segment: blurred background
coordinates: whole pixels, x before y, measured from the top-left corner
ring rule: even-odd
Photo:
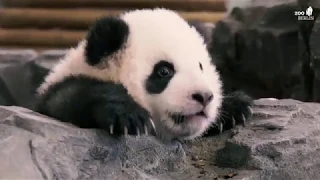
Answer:
[[[68,48],[75,45],[85,34],[89,26],[99,17],[105,15],[116,15],[126,10],[141,8],[164,7],[176,10],[186,19],[190,21],[195,21],[210,22],[214,23],[222,18],[225,14],[226,8],[224,0],[190,0],[186,1],[178,0],[0,0],[2,7],[0,11],[0,46],[7,48],[32,48],[38,51],[60,48]]]
[[[124,11],[132,9],[163,7],[175,10],[201,33],[204,37],[213,60],[222,76],[225,91],[228,93],[239,89],[243,90],[256,99],[268,97],[282,99],[289,98],[304,101],[320,102],[320,0],[0,0],[0,105],[17,105],[25,107],[31,107],[36,89],[50,69],[57,61],[65,55],[66,50],[77,44],[85,35],[89,27],[97,18],[107,15],[116,15]],[[299,20],[295,13],[297,11],[304,13],[308,7],[313,7],[312,19],[306,20]]]
[[[88,27],[99,17],[105,15],[116,15],[123,11],[131,9],[144,8],[163,7],[176,10],[188,21],[197,21],[215,23],[222,18],[235,6],[243,7],[247,6],[260,4],[267,5],[273,5],[290,1],[288,0],[0,0],[0,6],[3,6],[0,10],[0,46],[6,48],[32,48],[38,51],[60,48],[58,49],[68,48],[75,45],[85,34]]]

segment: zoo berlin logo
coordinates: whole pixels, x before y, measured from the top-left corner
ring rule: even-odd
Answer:
[[[294,12],[295,16],[298,16],[298,20],[314,20],[314,16],[312,16],[313,10],[311,6],[310,6],[305,10],[307,11],[296,11]]]

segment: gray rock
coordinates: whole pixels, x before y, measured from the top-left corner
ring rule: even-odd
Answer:
[[[320,102],[320,95],[319,91],[320,85],[319,71],[320,67],[319,58],[320,37],[319,33],[320,21],[319,17],[320,11],[320,0],[314,0],[232,0],[228,0],[230,12],[227,17],[217,22],[212,37],[212,42],[209,49],[221,73],[225,88],[227,92],[242,89],[254,98],[273,97],[281,99],[286,98],[294,99],[305,101]],[[315,20],[301,20],[297,21],[298,17],[291,13],[297,10],[304,11],[310,6],[314,9],[312,15]]]
[[[318,0],[297,0],[300,5],[305,6],[312,6],[314,8],[320,8],[320,1]]]
[[[270,7],[279,5],[284,4],[293,3],[297,3],[297,0],[267,0],[269,1],[261,0],[251,0],[252,7],[253,6],[263,6]]]
[[[238,7],[239,8],[253,7],[258,6],[271,7],[283,4],[294,3],[298,2],[296,1],[298,0],[225,0],[225,2],[228,13],[230,13],[233,9],[234,8]],[[303,0],[301,1],[305,1],[307,0]]]
[[[49,51],[45,51],[39,55],[35,61],[36,61],[35,64],[39,66],[49,70],[50,69],[62,58],[64,57],[68,50],[47,50]]]
[[[36,93],[36,89],[40,84],[43,80],[44,76],[47,74],[48,70],[36,65],[34,61],[21,62],[21,63],[9,66],[1,70],[0,71],[0,97],[4,97],[3,98],[5,102],[0,102],[1,105],[15,105],[24,107],[32,109]]]
[[[27,50],[17,50],[1,49],[0,47],[0,105],[9,105],[16,104],[16,99],[12,95],[13,92],[11,92],[10,85],[15,84],[15,80],[22,76],[25,77],[23,72],[25,72],[26,71],[21,71],[21,68],[18,68],[17,71],[13,71],[13,73],[8,73],[8,70],[13,69],[15,69],[15,67],[20,67],[27,63],[32,62],[33,59],[37,57],[37,53],[35,51],[26,49]],[[20,82],[25,80],[23,77]],[[16,90],[21,90],[21,88],[17,88]]]
[[[1,107],[0,112],[0,129],[1,145],[0,156],[1,162],[0,179],[6,178],[25,179],[73,179],[77,178],[84,179],[126,179],[156,177],[169,178],[170,171],[176,171],[185,164],[184,160],[185,156],[184,152],[179,145],[167,147],[156,141],[151,137],[144,137],[138,138],[132,137],[117,139],[109,138],[104,132],[92,130],[81,130],[69,125],[60,123],[51,119],[42,116],[29,110],[16,107]]]
[[[64,56],[67,50],[56,50],[46,51],[38,55],[34,50],[10,50],[0,49],[0,105],[14,105],[32,109],[37,88],[54,64],[55,65],[58,61],[58,60]]]
[[[33,60],[38,54],[33,50],[30,49],[20,50],[0,49],[0,69],[4,68],[8,66],[17,64]]]
[[[270,7],[266,6],[257,6],[245,8],[234,8],[227,17],[217,22],[214,29],[212,37],[212,42],[209,46],[210,52],[216,64],[221,75],[226,92],[231,92],[240,89],[244,91],[255,98],[269,97],[273,97],[281,99],[286,98],[295,99],[303,101],[307,100],[302,77],[302,61],[299,57],[298,41],[297,37],[299,30],[297,23],[297,18],[293,13],[298,7],[296,3],[289,3]]]
[[[312,29],[308,40],[307,36],[306,39],[310,48],[304,51],[310,56],[308,58],[308,55],[304,61],[309,62],[310,66],[310,70],[314,76],[311,76],[311,80],[313,77],[313,85],[312,100],[316,102],[320,102],[320,94],[319,90],[320,86],[320,45],[319,41],[320,37],[320,18],[319,13],[320,15],[320,9],[316,9],[315,14],[316,12],[318,17],[313,22],[305,25],[313,26],[308,29]]]
[[[260,99],[255,102],[253,119],[249,121],[245,127],[237,127],[218,136],[198,139],[190,142],[181,142],[163,143],[150,136],[113,138],[101,130],[80,129],[68,124],[59,122],[24,108],[11,106],[0,106],[0,156],[1,162],[0,179],[106,179],[110,180],[117,179],[156,179],[165,180],[182,179],[207,179],[230,178],[238,180],[317,180],[320,175],[320,104],[299,102],[294,100],[274,100]]]
[[[252,0],[225,0],[225,3],[227,11],[229,14],[233,9],[233,8],[237,7],[241,8],[248,7],[252,5]]]
[[[298,180],[317,180],[320,176],[320,143],[319,115],[320,104],[312,103],[303,103],[293,100],[279,100],[275,101],[257,100],[255,103],[255,108],[254,121],[251,121],[246,128],[241,128],[238,133],[228,140],[225,147],[217,152],[217,164],[224,166],[260,170],[259,172],[255,171],[256,175],[255,179]]]

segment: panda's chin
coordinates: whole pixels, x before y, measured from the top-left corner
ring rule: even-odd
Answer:
[[[186,140],[195,138],[202,135],[210,125],[211,122],[210,121],[208,117],[199,113],[200,114],[186,115],[183,118],[183,120],[179,120],[179,122],[177,122],[177,119],[172,119],[175,125],[174,126],[170,128],[172,134],[175,138],[182,139]],[[179,117],[182,118],[182,117],[183,116]]]
[[[201,110],[201,111],[196,112],[191,114],[189,110],[189,113],[178,112],[180,113],[174,112],[167,113],[167,116],[159,119],[165,119],[167,120],[158,121],[161,125],[162,126],[158,127],[160,129],[165,128],[162,130],[158,131],[160,136],[163,138],[164,137],[171,139],[181,139],[181,140],[185,139],[185,140],[194,138],[200,136],[205,132],[212,122],[209,116],[205,115],[207,114]]]
[[[173,120],[175,124],[187,123],[193,121],[202,120],[206,120],[207,118],[206,113],[205,115],[204,111],[201,111],[193,114],[189,114],[185,115],[181,113],[174,113],[171,115],[171,119]]]

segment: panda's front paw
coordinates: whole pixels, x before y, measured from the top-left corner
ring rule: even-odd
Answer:
[[[94,115],[96,118],[98,124],[111,134],[116,135],[134,135],[151,134],[155,134],[155,127],[153,121],[148,112],[148,111],[143,108],[137,104],[133,102],[127,102],[121,103],[114,103],[116,102],[109,103],[105,103],[100,105],[95,108]]]
[[[223,130],[227,130],[232,128],[239,124],[245,125],[246,121],[252,116],[253,112],[252,108],[253,102],[252,98],[243,92],[241,91],[237,91],[235,92],[230,94],[226,96],[225,97],[223,101],[220,114],[221,113],[218,124],[218,128],[221,133]]]
[[[253,103],[253,99],[249,96],[243,92],[239,91],[236,91],[236,92],[229,94],[224,97],[220,111],[220,113],[219,117],[215,123],[213,128],[210,129],[207,134],[210,135],[222,133],[223,131],[228,130],[235,127],[236,125],[240,124],[245,125],[246,121],[250,118],[252,117],[253,111],[252,107]]]

